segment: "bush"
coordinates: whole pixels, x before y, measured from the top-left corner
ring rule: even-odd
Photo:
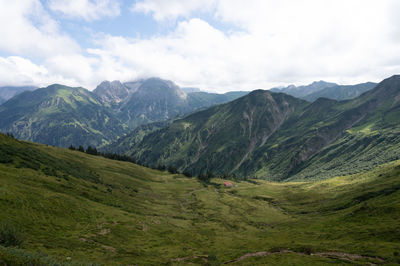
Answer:
[[[67,148],[71,150],[76,150],[76,149],[72,144]]]
[[[187,177],[192,177],[193,176],[190,172],[186,171],[185,170],[182,174]]]
[[[172,174],[177,174],[178,172],[177,168],[173,166],[169,166],[167,169],[169,173],[170,172]]]
[[[0,245],[7,246],[5,247],[12,246],[19,246],[21,245],[23,241],[22,234],[19,232],[13,227],[7,224],[0,224]]]
[[[208,261],[207,265],[219,265],[221,264],[218,259],[216,255],[215,254],[211,254],[209,255],[208,256]]]
[[[0,163],[11,163],[13,162],[13,158],[8,154],[7,154],[4,152],[0,150]]]
[[[34,161],[26,160],[22,160],[24,161],[20,161],[18,165],[15,167],[20,168],[29,168],[35,170],[39,170],[40,168],[40,164],[38,162]]]

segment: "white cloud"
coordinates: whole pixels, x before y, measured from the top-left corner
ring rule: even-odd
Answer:
[[[189,17],[199,11],[212,12],[214,19],[222,21],[235,28],[239,27],[242,31],[222,32],[200,19],[192,19],[179,23],[175,31],[171,34],[146,40],[140,39],[133,40],[109,37],[102,48],[117,61],[131,64],[134,69],[143,71],[149,75],[158,75],[175,80],[184,85],[197,85],[219,90],[266,88],[274,84],[303,83],[324,79],[345,83],[362,82],[368,80],[377,81],[400,70],[400,47],[398,43],[399,30],[398,17],[393,10],[396,0],[354,0],[350,1],[344,0],[284,0],[280,1],[268,0],[225,0],[207,1],[204,6],[199,7],[201,1],[179,1],[143,0],[134,5],[134,10],[149,13],[157,20],[177,19],[179,17]]]
[[[0,51],[16,55],[20,58],[41,63],[32,65],[2,57],[1,82],[26,82],[31,81],[33,85],[68,82],[67,85],[80,85],[92,89],[104,79],[126,81],[141,77],[157,76],[175,81],[182,86],[194,86],[215,91],[246,90],[265,88],[292,83],[302,84],[322,79],[342,83],[377,81],[400,71],[400,24],[396,11],[398,6],[397,0],[334,0],[278,0],[209,0],[205,1],[151,0],[137,1],[132,8],[136,12],[150,13],[161,24],[168,20],[179,19],[175,29],[170,32],[146,38],[130,38],[105,34],[96,36],[92,46],[84,52],[72,38],[63,33],[58,24],[43,8],[39,0],[0,1],[0,33],[3,39],[0,43]],[[210,21],[192,17],[202,11]],[[231,30],[223,31],[217,27],[222,22],[225,28],[231,26]],[[32,67],[22,68],[24,64]],[[12,70],[7,71],[6,65]]]
[[[115,0],[72,0],[74,1],[66,0],[49,0],[49,7],[52,11],[59,12],[66,16],[70,18],[78,18],[83,19],[89,21],[96,20],[100,19],[104,17],[114,17],[120,15],[120,2]]]
[[[35,64],[29,60],[21,57],[15,56],[11,56],[6,58],[0,56],[0,86],[13,85],[19,86],[28,85],[45,86],[49,85],[53,83],[60,83],[72,86],[78,86],[77,82],[72,79],[68,79],[61,76],[57,74],[51,74],[48,69],[44,66]]]
[[[143,1],[138,1],[133,4],[131,10],[135,12],[143,12],[147,14],[152,14],[155,19],[159,21],[171,19],[175,19],[179,17],[187,17],[193,12],[198,11],[203,12],[208,11],[213,8],[217,0],[183,0],[168,0],[170,1],[162,0],[141,0]]]
[[[22,0],[16,1],[0,0],[0,34],[1,38],[0,45],[0,50],[8,53],[36,57],[46,57],[50,55],[74,53],[80,52],[79,45],[72,39],[66,35],[60,32],[58,24],[45,12],[39,0]]]

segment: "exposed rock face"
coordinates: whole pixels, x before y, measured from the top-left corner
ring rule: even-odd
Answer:
[[[187,94],[178,86],[171,81],[165,80],[158,78],[150,78],[135,81],[122,83],[118,81],[109,82],[107,81],[102,82],[94,91],[102,100],[105,103],[110,105],[121,120],[124,123],[130,128],[134,128],[141,125],[153,122],[163,121],[192,112],[197,109],[207,107],[235,99],[245,94],[244,92],[224,94],[215,94],[197,91],[190,87],[192,92]]]
[[[113,81],[111,82],[107,81],[103,81],[100,85],[99,84],[93,92],[99,96],[103,102],[113,105],[118,104],[123,101],[128,97],[129,93],[129,87],[123,84],[119,81]]]

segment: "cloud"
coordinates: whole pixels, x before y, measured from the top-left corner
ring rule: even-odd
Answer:
[[[25,58],[20,57],[16,56],[12,56],[5,58],[0,56],[0,86],[12,85],[21,86],[27,85],[46,86],[53,83],[60,83],[72,86],[79,86],[75,80],[65,78],[60,75],[56,74],[51,74],[49,70],[45,66],[41,65],[37,65]]]
[[[138,1],[133,4],[131,10],[134,12],[142,12],[148,14],[152,14],[154,18],[158,21],[168,20],[173,19],[180,17],[189,17],[192,12],[203,12],[208,11],[213,8],[217,0],[204,0],[200,1],[196,0],[171,0],[167,1],[163,0],[141,0],[143,1]]]
[[[0,43],[1,51],[18,57],[3,57],[0,69],[0,82],[29,83],[35,85],[56,82],[82,86],[92,89],[104,79],[127,81],[142,77],[157,76],[175,81],[181,86],[196,86],[203,89],[216,91],[264,89],[279,85],[302,84],[322,79],[347,84],[369,81],[377,81],[400,71],[400,30],[396,0],[354,0],[350,1],[338,0],[283,0],[279,1],[265,0],[209,0],[205,1],[149,0],[137,1],[133,6],[133,11],[151,14],[161,25],[167,20],[176,20],[171,31],[158,33],[146,38],[131,38],[103,33],[98,33],[90,37],[92,41],[85,50],[81,49],[74,39],[64,33],[58,24],[37,0],[0,1],[0,33],[3,39]],[[201,12],[203,19],[194,17]]]
[[[182,84],[202,86],[216,90],[267,88],[273,84],[302,83],[323,79],[344,83],[362,82],[368,80],[377,81],[400,70],[400,46],[396,40],[399,30],[398,18],[393,10],[394,0],[375,1],[371,0],[326,0],[284,0],[280,1],[268,0],[222,0],[210,1],[199,9],[197,5],[200,1],[167,1],[145,0],[136,3],[133,9],[137,12],[149,13],[157,20],[176,19],[180,17],[189,17],[199,11],[210,12],[215,19],[241,30],[221,31],[201,19],[192,18],[177,24],[175,31],[167,35],[146,39],[124,39],[111,37],[104,40],[105,45],[101,49],[118,62],[123,62],[142,72],[173,79]]]
[[[69,18],[74,18],[83,19],[87,21],[99,20],[104,17],[117,17],[120,13],[120,2],[115,0],[72,0],[74,1],[66,0],[49,0],[49,7],[52,11],[61,13],[62,14]]]
[[[16,1],[0,0],[0,34],[1,38],[0,45],[0,51],[6,52],[12,54],[24,55],[34,57],[45,57],[57,54],[80,53],[80,46],[71,38],[60,31],[58,23],[47,14],[38,0],[22,0]]]

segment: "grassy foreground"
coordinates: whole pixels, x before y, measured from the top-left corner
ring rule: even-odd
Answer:
[[[207,185],[201,184],[197,180],[145,168],[131,163],[114,161],[74,151],[18,141],[0,134],[0,231],[9,228],[23,241],[17,245],[5,244],[0,235],[0,265],[25,264],[67,264],[76,265],[85,264],[176,265],[201,264],[218,265],[229,261],[233,265],[254,265],[258,264],[285,265],[365,264],[369,263],[394,265],[400,262],[400,161],[389,163],[365,173],[315,182],[274,183],[258,180],[235,182],[233,188],[222,187],[224,180],[214,179]]]

